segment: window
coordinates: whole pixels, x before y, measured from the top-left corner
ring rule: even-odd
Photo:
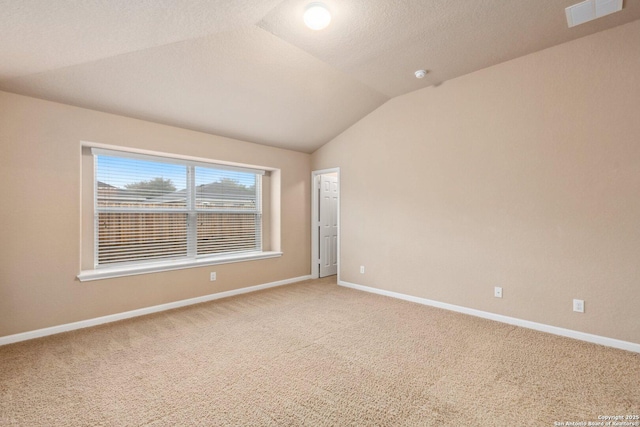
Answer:
[[[158,271],[146,267],[159,265],[180,268],[187,266],[277,256],[281,253],[263,251],[263,182],[264,170],[95,148],[90,149],[93,167],[93,223],[91,228],[93,235],[92,268],[97,272],[101,270],[132,270]],[[82,272],[79,278],[83,280],[87,272]]]

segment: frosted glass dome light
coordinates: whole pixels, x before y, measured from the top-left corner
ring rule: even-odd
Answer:
[[[315,2],[309,4],[306,8],[303,17],[305,23],[310,29],[315,30],[320,30],[326,28],[329,24],[331,20],[331,15],[329,11],[325,5],[321,3]]]

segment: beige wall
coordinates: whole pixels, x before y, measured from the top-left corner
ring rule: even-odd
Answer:
[[[341,167],[341,280],[599,335],[640,343],[640,20],[636,22],[517,59],[391,100],[313,154],[312,169]],[[586,300],[586,314],[571,311],[573,297]],[[504,287],[504,299],[493,298],[493,286]],[[359,265],[366,265],[366,275],[359,274]]]
[[[264,146],[11,94],[0,91],[0,276],[0,336],[8,335],[249,286],[308,275],[310,271],[310,155]],[[284,254],[281,258],[197,268],[80,283],[76,278],[80,268],[80,172],[81,155],[80,140],[276,168],[281,169],[281,248]],[[209,271],[217,271],[217,282],[209,282]]]

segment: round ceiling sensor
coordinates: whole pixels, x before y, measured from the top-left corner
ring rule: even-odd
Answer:
[[[320,30],[326,28],[329,24],[331,20],[331,15],[329,11],[326,6],[322,3],[314,2],[309,4],[306,8],[303,16],[304,22],[310,29],[315,30]]]
[[[416,78],[421,79],[425,77],[427,73],[427,71],[425,70],[418,70],[414,72],[416,73],[415,74]]]

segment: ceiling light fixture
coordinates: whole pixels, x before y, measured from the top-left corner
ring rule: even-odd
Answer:
[[[310,29],[315,30],[320,30],[326,28],[329,24],[331,20],[331,15],[329,11],[326,6],[322,3],[314,2],[309,4],[306,8],[303,16],[304,22]]]

